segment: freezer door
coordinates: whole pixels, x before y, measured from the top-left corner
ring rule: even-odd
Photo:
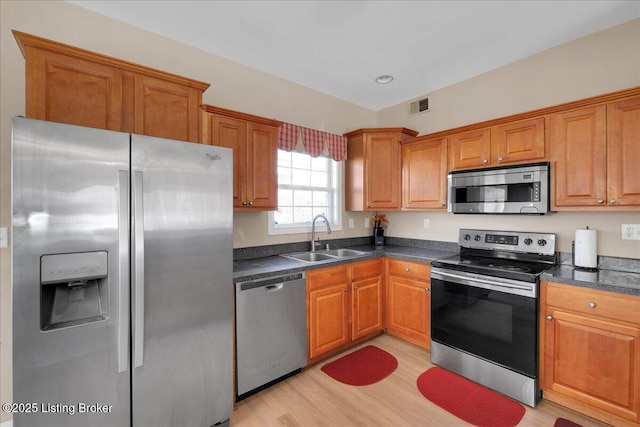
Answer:
[[[28,405],[13,415],[13,426],[27,426],[130,426],[130,372],[128,368],[129,341],[128,220],[129,134],[125,134],[22,118],[12,118],[12,285],[13,305],[13,398],[15,403]]]
[[[232,153],[231,149],[132,135],[132,272],[133,426],[188,426],[208,427],[228,419],[232,411],[232,317],[233,295],[232,268]]]

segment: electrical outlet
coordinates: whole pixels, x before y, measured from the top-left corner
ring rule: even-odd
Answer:
[[[364,223],[365,228],[369,228],[370,226],[370,218],[366,217]]]
[[[640,240],[640,224],[621,224],[621,236],[622,240]]]
[[[423,227],[425,230],[430,229],[430,220],[428,219],[424,219],[423,223]]]
[[[354,220],[353,218],[349,218],[348,221],[348,227],[350,228],[354,228]]]

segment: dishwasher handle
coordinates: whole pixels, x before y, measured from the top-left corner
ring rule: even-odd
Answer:
[[[284,276],[272,277],[264,279],[252,281],[242,282],[237,283],[236,286],[237,291],[240,292],[262,287],[266,288],[266,291],[274,292],[282,288],[284,283],[296,280],[305,280],[305,273],[303,272]]]

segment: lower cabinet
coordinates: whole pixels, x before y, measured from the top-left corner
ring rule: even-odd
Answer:
[[[383,259],[376,259],[314,270],[307,272],[308,341],[310,362],[314,362],[342,349],[359,339],[371,336],[383,329],[382,281]]]
[[[392,335],[405,340],[426,349],[430,349],[430,305],[431,301],[430,286],[430,265],[388,258],[387,263],[387,277],[386,332]]]
[[[546,399],[583,413],[612,425],[639,425],[640,421],[640,298],[546,282],[541,284],[540,353],[540,385]]]

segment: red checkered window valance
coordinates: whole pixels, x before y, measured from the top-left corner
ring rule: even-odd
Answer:
[[[344,136],[302,127],[287,123],[283,123],[279,129],[279,148],[289,152],[294,150],[307,152],[313,157],[325,156],[337,161],[345,160],[347,151],[347,140]],[[300,144],[300,136],[302,140],[302,144]]]

